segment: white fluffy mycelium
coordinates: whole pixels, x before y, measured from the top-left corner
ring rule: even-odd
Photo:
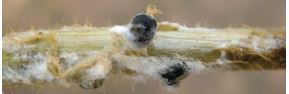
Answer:
[[[129,49],[136,50],[143,49],[138,47],[137,48],[136,44],[134,44],[133,40],[135,40],[135,36],[133,36],[129,30],[130,25],[124,26],[118,25],[116,26],[115,26],[108,30],[112,33],[114,34],[118,34],[116,35],[120,36],[125,40],[124,42],[123,49]]]
[[[175,89],[180,86],[181,80],[182,80],[192,73],[192,74],[196,74],[198,73],[206,67],[200,62],[200,61],[188,59],[184,59],[168,57],[129,57],[124,60],[118,57],[113,58],[119,60],[123,60],[123,61],[118,62],[121,64],[118,66],[123,66],[126,68],[133,70],[135,70],[137,74],[142,75],[146,77],[148,77],[159,80],[166,89],[170,90],[170,91]],[[174,82],[174,84],[168,84],[170,83],[169,79],[165,78],[163,74],[169,73],[174,71],[175,69],[171,68],[175,66],[180,67],[184,69],[184,73],[179,76],[175,78],[173,78]],[[173,75],[177,75],[179,74],[174,74],[173,72]]]
[[[134,38],[127,26],[116,26],[109,28],[109,34],[108,32],[108,28],[101,29],[93,27],[69,27],[67,26],[60,29],[56,34],[51,34],[55,37],[56,44],[59,42],[60,45],[56,45],[60,49],[56,49],[57,54],[52,54],[51,47],[45,40],[40,40],[52,31],[43,30],[20,32],[3,36],[3,42],[2,46],[3,60],[2,74],[4,85],[5,86],[6,82],[11,84],[18,83],[24,84],[49,83],[58,84],[68,86],[75,84],[87,89],[97,88],[111,76],[117,74],[123,74],[128,75],[122,78],[130,78],[133,80],[141,81],[145,78],[151,78],[157,80],[159,80],[162,85],[170,90],[180,85],[181,80],[191,74],[197,73],[201,71],[214,69],[219,70],[219,66],[226,68],[231,67],[227,64],[232,64],[228,57],[227,57],[229,53],[224,50],[233,45],[237,45],[238,50],[243,50],[241,47],[251,49],[259,53],[270,51],[282,47],[286,45],[285,40],[267,32],[252,32],[251,29],[239,28],[212,29],[208,28],[193,28],[181,27],[180,32],[159,32],[152,43],[154,46],[153,50],[160,51],[163,49],[168,49],[172,52],[168,55],[164,54],[148,56],[144,55],[126,55],[124,51],[128,49],[141,50],[139,49],[134,49],[133,44],[129,40]],[[186,52],[187,49],[207,54],[217,49],[223,49],[218,57],[214,58],[208,62],[204,61],[197,57],[186,57],[185,55],[173,52],[177,50],[182,50],[186,54],[191,52]],[[118,45],[117,49],[113,49],[109,48],[112,40],[117,37],[107,38],[112,35],[116,34],[123,39],[123,45]],[[66,76],[56,76],[49,70],[49,66],[53,60],[58,61],[53,63],[59,64],[59,69],[60,73]],[[100,41],[105,43],[96,44]],[[180,25],[174,23],[173,25],[180,26]],[[71,51],[70,47],[75,47]],[[192,54],[201,54],[192,52]],[[92,49],[88,47],[96,47]],[[169,23],[161,23],[164,24],[171,24]],[[99,30],[101,34],[97,33]],[[33,43],[29,41],[34,40]],[[93,43],[97,45],[90,45]],[[264,55],[260,54],[259,57]],[[216,67],[215,65],[221,65]],[[206,54],[204,57],[207,58]]]
[[[21,41],[21,38],[29,38],[34,36],[38,32],[33,32],[29,31],[29,32],[18,33],[18,34],[4,38],[11,38],[15,40],[3,41],[3,49],[7,53],[11,54],[13,58],[7,61],[5,66],[3,64],[3,81],[5,82],[9,81],[13,83],[32,84],[40,82],[52,83],[67,86],[69,86],[73,84],[77,84],[84,88],[98,88],[109,75],[116,73],[121,73],[124,69],[128,69],[136,72],[136,75],[129,77],[135,79],[140,76],[142,76],[145,78],[152,78],[160,81],[165,87],[173,88],[179,86],[181,80],[185,78],[188,74],[193,73],[197,73],[205,68],[199,61],[195,60],[184,59],[169,57],[161,57],[139,56],[127,56],[122,53],[122,51],[114,53],[110,55],[102,55],[107,54],[106,51],[89,51],[85,53],[69,52],[63,51],[59,51],[59,54],[57,56],[59,59],[60,72],[64,72],[64,75],[66,70],[71,70],[80,73],[67,73],[68,77],[74,77],[74,75],[79,75],[78,80],[74,80],[74,78],[62,78],[62,74],[58,77],[53,74],[49,69],[48,65],[51,64],[49,50],[43,49],[45,50],[41,52],[35,51],[35,47],[37,47],[37,44],[29,43],[13,43],[13,41]],[[120,50],[129,49],[134,47],[128,40],[133,37],[128,31],[127,26],[116,26],[110,29],[111,32],[118,34],[125,39],[124,43],[125,43],[124,47]],[[172,78],[174,80],[170,80],[162,75],[172,72],[175,76],[174,69],[170,68],[174,66],[177,66],[181,68],[181,74]],[[90,64],[92,66],[87,67],[83,70],[78,71],[77,67],[78,68],[84,68],[80,66],[86,66],[86,64]],[[16,62],[20,63],[20,65],[14,66],[12,64]],[[104,57],[106,62],[99,60],[103,60]],[[41,31],[45,33],[50,31]],[[119,71],[117,72],[112,72],[113,71]],[[171,85],[169,84],[174,83]]]
[[[197,73],[201,71],[201,70],[205,68],[204,65],[202,65],[200,61],[194,60],[189,60],[171,57],[160,57],[140,56],[124,56],[121,54],[116,54],[112,56],[116,64],[121,70],[123,66],[124,69],[128,69],[136,71],[137,74],[144,75],[156,79],[160,80],[162,84],[170,90],[173,90],[173,88],[178,87],[180,83],[181,80],[191,73]],[[125,41],[123,50],[131,49],[134,50],[139,49],[132,45],[134,45],[131,41],[134,37],[129,31],[129,26],[115,26],[110,29],[111,32],[118,34],[123,37],[127,41]],[[179,75],[177,76],[172,78],[174,84],[169,85],[170,81],[167,78],[163,77],[163,74],[169,73],[172,72],[171,76],[172,75]],[[180,67],[180,73],[174,73],[174,71],[179,69],[173,69],[174,66]]]

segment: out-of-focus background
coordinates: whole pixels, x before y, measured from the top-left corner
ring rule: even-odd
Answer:
[[[137,14],[145,11],[145,7],[149,4],[155,4],[164,13],[156,16],[158,21],[170,21],[189,26],[200,26],[216,28],[221,28],[230,26],[237,27],[243,26],[245,25],[255,27],[261,27],[272,28],[285,27],[285,0],[181,0],[183,1],[175,0],[3,0],[3,29],[12,28],[18,30],[25,30],[30,29],[32,25],[36,28],[42,28],[47,29],[55,26],[70,25],[74,24],[76,22],[79,24],[83,24],[87,22],[94,26],[109,26],[117,24],[127,24],[132,17]]]
[[[285,28],[285,0],[3,0],[3,31],[5,31],[12,28],[17,31],[24,31],[30,29],[32,25],[35,29],[45,29],[64,26],[62,25],[72,25],[76,23],[81,25],[88,23],[96,27],[110,26],[118,24],[127,24],[132,17],[137,14],[145,11],[145,7],[149,4],[154,4],[164,13],[156,16],[158,21],[167,21],[176,22],[188,26],[200,26],[212,28],[241,27],[246,26],[268,28]],[[285,70],[272,70],[268,71],[246,71],[234,72],[212,73],[206,73],[198,75],[192,75],[186,79],[184,81],[179,89],[174,93],[181,94],[285,94]],[[161,94],[172,93],[165,90],[157,81],[149,80],[141,84],[132,82],[134,81],[115,78],[110,80],[106,80],[104,86],[96,90],[84,90],[76,86],[69,88],[58,86],[43,86],[33,87],[29,86],[4,87],[2,91],[6,94],[59,94],[97,94],[152,94],[152,93]]]

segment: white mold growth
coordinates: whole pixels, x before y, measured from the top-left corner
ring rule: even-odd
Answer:
[[[34,63],[22,66],[21,68],[17,69],[12,69],[11,67],[7,66],[3,66],[3,80],[6,81],[12,80],[12,82],[18,83],[22,83],[33,84],[30,82],[37,81],[41,81],[52,82],[54,79],[54,77],[48,72],[47,68],[46,63],[40,62],[42,63]]]
[[[162,84],[168,89],[177,88],[181,82],[180,81],[190,74],[196,74],[203,70],[205,67],[200,61],[194,60],[184,59],[168,57],[129,57],[124,60],[126,61],[120,61],[120,65],[124,66],[129,69],[134,70],[138,73],[136,74],[144,75],[144,76],[153,78],[161,81]],[[168,76],[173,75],[177,75],[172,77],[167,78],[164,74],[168,74]],[[120,60],[122,59],[116,58],[114,59],[118,60]],[[174,69],[177,68],[179,69]]]
[[[95,64],[92,68],[86,70],[85,73],[86,74],[85,78],[90,79],[105,79],[107,75],[110,71],[108,67],[101,63],[99,63]]]
[[[71,84],[77,84],[85,88],[98,88],[109,76],[117,74],[124,74],[124,77],[131,79],[137,82],[143,82],[148,78],[152,78],[160,81],[163,86],[170,90],[173,90],[180,85],[181,80],[185,78],[190,74],[196,74],[202,71],[210,70],[229,69],[230,65],[232,59],[226,57],[236,53],[241,52],[242,56],[246,57],[247,52],[243,52],[242,50],[256,51],[256,58],[265,59],[261,57],[264,52],[269,52],[275,49],[281,48],[286,45],[285,40],[270,34],[258,35],[260,32],[254,32],[249,29],[239,28],[241,29],[219,29],[196,27],[190,28],[174,23],[164,22],[160,24],[169,24],[178,27],[181,32],[158,32],[156,37],[154,39],[153,47],[146,50],[156,52],[156,54],[146,53],[149,55],[137,55],[138,53],[130,55],[127,55],[124,50],[129,45],[129,39],[134,37],[129,32],[127,26],[115,26],[109,29],[100,29],[92,27],[64,27],[58,30],[55,34],[56,39],[55,45],[58,41],[60,45],[56,45],[56,50],[51,50],[50,44],[40,44],[43,47],[38,47],[40,43],[37,39],[41,39],[41,35],[46,35],[49,31],[41,30],[40,32],[32,31],[12,34],[4,37],[3,40],[2,48],[6,58],[3,64],[3,81],[9,81],[13,83],[17,83],[32,84],[38,82],[44,82],[61,84],[68,87]],[[60,67],[60,73],[65,74],[68,69],[72,68],[72,73],[67,72],[68,76],[59,77],[48,69],[48,65],[51,64],[51,56],[56,62],[52,62]],[[121,37],[125,39],[119,48],[114,49],[111,47],[111,43],[115,37],[110,38],[109,34],[119,34]],[[208,61],[202,60],[206,55],[210,55]],[[35,38],[37,42],[28,42],[34,38]],[[235,59],[242,61],[243,57]],[[233,50],[237,52],[231,52],[226,50]],[[177,57],[185,57],[183,58],[175,58]],[[271,60],[270,56],[267,60]],[[45,39],[44,43],[48,42]],[[84,49],[80,51],[79,49]]]

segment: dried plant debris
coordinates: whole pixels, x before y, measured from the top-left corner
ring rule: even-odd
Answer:
[[[110,74],[111,68],[108,68],[106,64],[110,65],[109,64],[110,61],[97,63],[91,67],[89,67],[92,63],[96,62],[95,59],[103,59],[101,58],[92,58],[98,56],[94,56],[89,59],[87,58],[81,58],[73,53],[70,54],[71,57],[65,57],[59,58],[64,61],[68,61],[72,60],[72,62],[62,62],[61,64],[62,68],[68,67],[68,70],[70,70],[63,79],[51,74],[51,73],[47,68],[47,61],[40,62],[36,62],[29,64],[24,65],[20,68],[12,68],[9,66],[3,66],[3,81],[11,81],[14,83],[21,83],[32,84],[41,81],[63,85],[68,86],[73,84],[77,84],[79,83],[81,87],[89,89],[96,88],[100,87],[107,76]],[[185,61],[181,59],[176,58],[164,57],[126,57],[126,59],[119,59],[116,57],[113,59],[122,60],[124,61],[113,62],[116,68],[112,69],[120,68],[119,72],[129,75],[133,78],[139,75],[145,75],[151,78],[159,80],[167,87],[178,87],[181,80],[191,73],[197,73],[203,69],[204,67],[200,62],[187,60]],[[127,74],[127,71],[121,71],[124,70],[128,70],[135,71],[136,75]],[[74,61],[82,61],[76,63]]]
[[[31,84],[42,82],[53,83],[62,85],[67,86],[74,84],[79,84],[83,88],[91,89],[100,87],[103,83],[106,77],[111,74],[112,68],[115,72],[119,67],[119,72],[129,75],[133,78],[134,77],[141,74],[146,75],[152,78],[160,80],[165,86],[169,86],[176,87],[180,84],[180,80],[184,79],[190,72],[197,72],[202,70],[203,68],[202,64],[198,62],[194,64],[188,61],[184,61],[181,59],[166,57],[136,57],[135,54],[131,54],[132,57],[127,57],[120,55],[111,55],[111,51],[101,51],[85,53],[74,53],[60,52],[58,47],[58,39],[55,34],[51,35],[44,35],[41,38],[37,37],[39,33],[35,32],[21,40],[16,40],[20,44],[12,44],[15,40],[7,42],[9,45],[4,44],[5,53],[12,54],[14,58],[8,62],[3,67],[3,80],[12,82],[16,84],[20,83]],[[47,43],[48,47],[47,50],[42,51],[38,51],[39,49],[34,50],[39,42]],[[36,45],[29,48],[23,49],[23,47],[31,45]],[[11,50],[9,46],[14,46],[19,48]],[[11,38],[17,38],[23,35],[16,35]],[[29,40],[42,40],[36,42]],[[150,69],[148,70],[143,68],[144,66]],[[25,38],[29,39],[28,43]],[[18,62],[20,64],[14,64]],[[118,65],[113,67],[112,65]]]
[[[271,50],[273,51],[267,52],[258,52],[252,49],[248,48],[232,46],[223,50],[226,52],[226,58],[231,61],[232,67],[232,68],[243,69],[255,70],[258,69],[272,69],[285,68],[285,64],[286,60],[285,51],[286,53],[285,47]]]
[[[157,9],[156,5],[150,4],[146,7],[146,14],[147,14],[153,17],[156,15],[154,14],[162,14],[163,12],[161,10]]]
[[[240,28],[236,29],[232,28],[220,29],[198,28],[189,28],[174,24],[178,28],[171,31],[186,31],[184,32],[158,32],[154,40],[153,44],[141,52],[135,52],[122,48],[126,41],[120,36],[114,36],[115,33],[107,32],[113,30],[121,31],[128,29],[124,26],[118,26],[110,28],[106,27],[102,28],[75,26],[66,26],[62,28],[54,30],[35,30],[31,31],[6,34],[3,38],[2,52],[3,56],[3,75],[4,86],[19,84],[25,84],[34,85],[38,83],[51,83],[68,87],[75,84],[87,89],[93,89],[101,87],[109,77],[119,74],[125,75],[124,78],[141,79],[152,78],[160,81],[163,86],[170,90],[179,87],[181,80],[185,79],[190,74],[196,74],[202,71],[233,70],[252,70],[275,69],[285,68],[286,63],[285,31],[270,32],[262,29]]]

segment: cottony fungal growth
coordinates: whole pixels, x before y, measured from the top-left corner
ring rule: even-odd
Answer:
[[[146,9],[146,13],[129,13],[125,16],[122,14],[116,15],[125,22],[123,26],[116,23],[106,27],[100,27],[87,24],[81,25],[50,27],[50,29],[33,29],[21,32],[9,32],[3,33],[2,48],[2,66],[2,79],[4,88],[12,88],[13,91],[16,86],[60,86],[70,89],[78,88],[85,91],[106,89],[108,91],[112,91],[109,86],[112,82],[118,89],[122,90],[124,86],[133,87],[126,83],[119,85],[113,82],[121,82],[123,79],[138,83],[146,83],[152,80],[157,82],[164,90],[171,91],[189,89],[195,90],[196,87],[200,88],[205,87],[206,91],[212,91],[207,88],[206,82],[210,85],[224,83],[210,76],[205,75],[206,79],[202,78],[195,79],[194,77],[198,77],[205,76],[199,74],[216,74],[220,78],[225,77],[224,75],[219,75],[229,72],[235,76],[231,78],[226,76],[226,79],[235,79],[230,82],[225,82],[230,86],[239,85],[234,83],[230,84],[232,81],[238,83],[242,82],[243,87],[247,87],[248,82],[258,80],[258,83],[264,82],[264,86],[268,81],[263,79],[263,76],[255,80],[252,74],[245,80],[240,78],[244,76],[236,76],[239,72],[250,73],[253,71],[271,72],[276,70],[280,71],[286,69],[286,33],[284,28],[270,28],[237,27],[211,28],[191,25],[191,24],[184,25],[182,21],[190,23],[189,19],[192,15],[187,16],[180,14],[181,12],[174,10],[177,14],[173,15],[157,16],[162,12],[153,5],[149,5]],[[158,90],[157,85],[145,89],[141,88],[142,91],[147,91],[151,88]],[[228,86],[217,85],[221,88],[228,88]],[[211,84],[210,79],[214,79],[215,83]],[[161,21],[165,19],[170,19],[170,21]],[[268,79],[273,81],[277,77],[273,78]],[[247,14],[244,18],[251,16]],[[273,75],[280,76],[278,73]],[[190,83],[193,79],[195,82]],[[221,81],[228,81],[223,79]]]

